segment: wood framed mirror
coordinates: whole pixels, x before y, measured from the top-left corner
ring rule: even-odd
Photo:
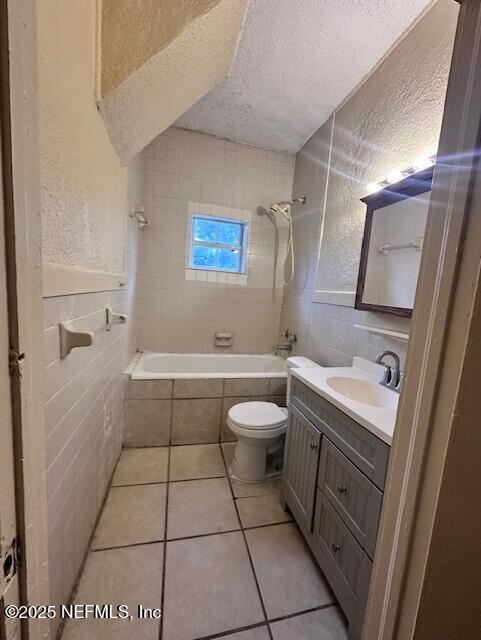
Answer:
[[[405,317],[411,317],[413,308],[431,192],[433,166],[409,176],[360,200],[367,205],[366,218],[361,253],[355,304],[356,309],[387,313]]]

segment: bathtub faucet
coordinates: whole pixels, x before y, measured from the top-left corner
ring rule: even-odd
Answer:
[[[292,343],[287,343],[289,344],[281,344],[276,346],[276,352],[278,351],[282,351],[291,352],[293,348]]]

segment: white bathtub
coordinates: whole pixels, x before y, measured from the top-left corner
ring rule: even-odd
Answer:
[[[245,355],[223,354],[189,354],[159,353],[143,352],[131,374],[131,380],[170,379],[253,378],[286,378],[286,365],[284,359],[274,355]]]

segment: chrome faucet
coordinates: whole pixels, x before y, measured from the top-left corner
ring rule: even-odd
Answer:
[[[293,347],[293,343],[297,343],[297,336],[294,332],[287,329],[286,328],[285,334],[284,334],[287,339],[287,344],[280,344],[276,346],[276,352],[281,351],[292,352]]]
[[[280,344],[276,346],[276,352],[279,351],[283,351],[292,352],[293,347],[292,343],[287,343],[289,344]]]
[[[385,372],[380,384],[390,389],[399,393],[401,390],[403,379],[403,375],[400,369],[400,360],[398,355],[392,351],[384,351],[379,353],[375,360],[376,364],[381,364],[385,366]],[[394,362],[394,368],[384,363],[383,360],[385,356],[390,356]]]

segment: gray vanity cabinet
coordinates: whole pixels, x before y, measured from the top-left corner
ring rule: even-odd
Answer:
[[[283,501],[292,513],[333,590],[349,622],[349,638],[357,640],[362,625],[377,537],[390,447],[294,377],[291,387],[288,425],[282,487]]]

